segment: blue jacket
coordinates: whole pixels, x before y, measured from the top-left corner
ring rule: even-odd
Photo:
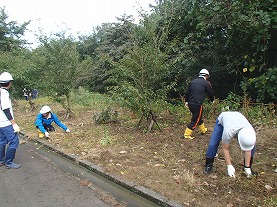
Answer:
[[[49,118],[45,118],[42,114],[38,114],[35,122],[35,126],[39,128],[39,130],[43,133],[47,132],[46,131],[43,125],[44,122],[47,125],[51,125],[52,122],[54,122],[60,127],[65,130],[67,130],[67,127],[58,119],[57,115],[52,112],[50,112],[50,116]]]

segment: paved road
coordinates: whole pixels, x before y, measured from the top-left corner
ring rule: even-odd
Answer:
[[[54,163],[39,153],[39,149],[33,144],[27,143],[19,146],[19,148],[16,155],[15,162],[19,163],[23,165],[20,169],[6,169],[4,166],[0,167],[0,206],[7,207],[83,207],[87,207],[91,206],[96,207],[107,207],[111,206],[98,199],[99,192],[96,190],[90,187],[83,182],[59,169]]]

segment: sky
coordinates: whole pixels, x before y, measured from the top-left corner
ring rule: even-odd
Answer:
[[[155,5],[155,0],[77,0],[4,0],[0,0],[0,7],[4,8],[9,17],[8,21],[17,21],[17,23],[21,24],[30,20],[32,21],[28,26],[24,38],[33,43],[36,44],[35,38],[35,34],[39,35],[39,28],[41,28],[44,34],[48,35],[65,30],[75,37],[78,37],[79,33],[81,35],[91,34],[94,28],[104,23],[112,22],[116,22],[116,17],[120,17],[124,14],[133,15],[138,23],[139,17],[137,10],[143,9],[145,11],[150,11],[149,4]]]

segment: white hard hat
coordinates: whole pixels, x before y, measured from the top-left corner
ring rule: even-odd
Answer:
[[[238,135],[238,139],[241,149],[245,151],[249,151],[253,149],[255,145],[256,141],[256,134],[254,130],[250,128],[243,128],[239,131]]]
[[[40,111],[41,114],[43,114],[51,111],[51,108],[49,106],[45,105],[45,107],[44,105]]]
[[[206,75],[210,76],[209,71],[206,69],[201,69],[199,73],[199,76],[203,76]]]
[[[13,79],[13,78],[11,74],[7,72],[3,72],[0,76],[0,83],[7,83],[14,80]]]

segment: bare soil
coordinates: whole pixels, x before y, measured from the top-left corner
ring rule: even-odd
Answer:
[[[157,192],[185,206],[191,206],[204,207],[208,206],[219,207],[240,207],[257,206],[276,207],[277,199],[277,175],[275,171],[277,163],[277,130],[273,127],[256,127],[257,135],[257,148],[254,160],[253,169],[260,174],[255,178],[247,178],[243,173],[243,154],[235,140],[231,144],[231,153],[233,165],[236,169],[236,178],[228,178],[225,162],[220,148],[214,164],[215,171],[209,175],[204,174],[205,154],[215,120],[204,120],[209,130],[205,135],[201,135],[198,130],[194,131],[195,140],[185,140],[180,138],[184,131],[186,125],[176,124],[173,117],[167,115],[158,119],[163,131],[155,130],[148,134],[141,131],[135,131],[134,127],[139,117],[125,112],[118,117],[128,115],[133,118],[128,121],[121,121],[104,125],[95,125],[92,117],[96,111],[79,111],[75,118],[60,120],[70,128],[71,133],[66,133],[54,124],[56,131],[51,133],[48,142],[54,145],[66,153],[74,154],[100,166],[110,173],[119,175],[129,180],[144,186]],[[25,105],[20,102],[14,108],[14,113],[21,129],[32,139],[37,138],[37,130],[34,126],[34,122],[39,109],[33,112],[29,112]],[[61,116],[66,112],[59,107],[52,106],[52,111]]]

